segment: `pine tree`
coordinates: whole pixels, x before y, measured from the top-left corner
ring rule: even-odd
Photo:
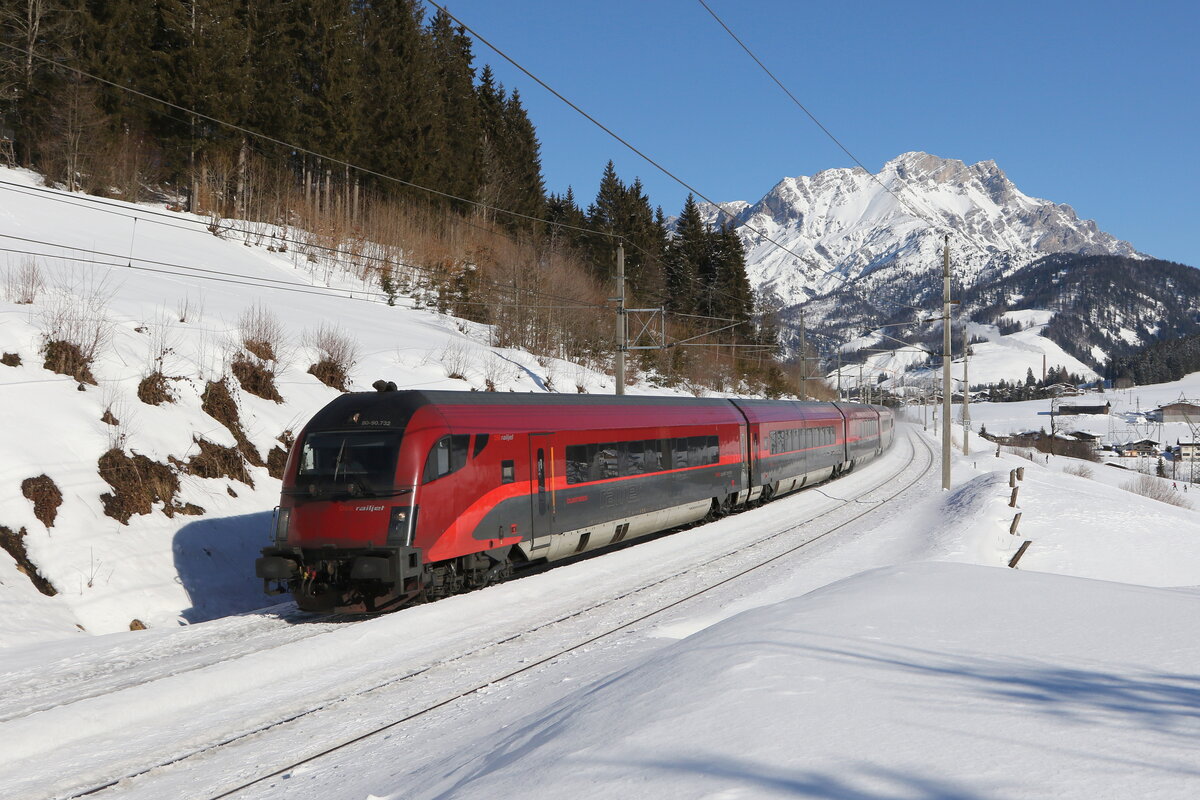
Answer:
[[[430,24],[429,32],[438,81],[438,116],[435,128],[438,147],[435,158],[436,162],[435,188],[452,195],[470,200],[474,199],[482,181],[480,148],[482,144],[480,110],[475,91],[471,42],[463,28],[454,26],[450,17],[440,9]]]
[[[703,299],[698,289],[701,264],[707,259],[709,248],[709,238],[707,226],[703,223],[693,196],[689,194],[676,224],[675,235],[668,247],[664,260],[664,275],[666,287],[666,305],[671,310],[682,313],[694,313],[703,309]]]

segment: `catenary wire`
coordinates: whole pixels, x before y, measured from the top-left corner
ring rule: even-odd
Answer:
[[[465,30],[561,101],[644,160],[696,196],[708,203],[720,214],[732,220],[735,218],[719,204],[671,171],[556,90],[509,55],[451,13],[446,7],[433,0],[425,1],[444,13]],[[827,270],[812,262],[811,258],[801,254],[782,244],[761,231],[746,225],[754,233],[781,250],[799,259],[816,271],[847,283],[847,279],[833,271]]]

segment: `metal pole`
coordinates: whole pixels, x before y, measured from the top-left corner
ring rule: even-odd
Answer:
[[[625,371],[626,331],[624,301],[624,292],[625,270],[623,245],[618,242],[616,258],[616,287],[617,291],[616,300],[617,305],[616,332],[616,351],[614,363],[614,373],[617,395],[625,395]]]
[[[804,314],[802,311],[799,316],[800,332],[800,366],[801,370],[800,379],[800,399],[802,402],[807,400],[806,387],[806,341],[804,319]]]
[[[863,399],[863,365],[861,362],[859,366],[858,393],[858,402],[862,403]]]
[[[950,299],[949,234],[944,241],[943,274],[944,291],[943,296],[943,363],[942,456],[942,489],[949,490],[951,483],[950,461],[951,457],[951,434],[950,430],[952,397],[951,360]]]
[[[842,402],[843,398],[842,391],[842,360],[840,346],[837,353],[838,362],[837,381],[837,389],[838,401]]]
[[[968,338],[967,327],[964,319],[963,342],[963,380],[964,384],[963,403],[963,427],[964,427],[962,451],[964,455],[969,455],[969,447],[968,443],[970,428],[969,393],[968,362]]]

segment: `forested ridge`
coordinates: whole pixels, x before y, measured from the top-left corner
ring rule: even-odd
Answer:
[[[316,229],[340,247],[349,235],[386,242],[396,226],[380,222],[381,210],[406,217],[407,257],[443,274],[426,282],[441,306],[465,317],[509,326],[502,339],[533,348],[559,338],[571,357],[598,356],[610,347],[612,324],[597,319],[559,337],[524,330],[546,323],[545,316],[507,307],[514,293],[574,284],[571,296],[593,301],[611,291],[616,241],[624,242],[630,303],[667,309],[672,339],[706,332],[711,343],[761,346],[742,357],[733,347],[714,360],[676,351],[641,357],[643,363],[675,375],[723,361],[716,385],[750,375],[779,391],[782,374],[774,361],[776,330],[756,315],[741,243],[734,232],[705,225],[690,197],[671,236],[662,209],[653,205],[639,181],[623,182],[611,162],[603,168],[594,201],[582,206],[573,190],[547,195],[537,134],[517,90],[500,86],[489,67],[476,65],[470,37],[442,11],[429,17],[416,0],[154,0],[9,0],[0,12],[0,114],[19,163],[40,171],[53,186],[128,200],[165,200],[183,211]],[[408,285],[384,268],[378,280],[389,294]],[[511,285],[506,297],[484,291],[487,283]],[[436,245],[412,246],[413,232],[438,240]],[[550,269],[564,274],[540,279],[528,272]]]

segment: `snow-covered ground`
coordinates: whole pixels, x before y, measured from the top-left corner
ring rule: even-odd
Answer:
[[[23,685],[46,681],[73,703],[24,715],[23,700],[9,699],[0,716],[0,778],[16,797],[54,797],[247,731],[311,705],[324,710],[116,785],[99,797],[209,797],[282,769],[234,796],[272,798],[609,797],[969,797],[1189,797],[1200,783],[1193,745],[1200,727],[1196,629],[1200,606],[1200,522],[1194,514],[1010,455],[955,456],[952,492],[939,490],[935,441],[910,426],[890,457],[852,476],[709,526],[655,540],[487,590],[359,623],[291,622],[282,635],[274,614],[8,649],[0,681],[6,698],[20,698]],[[867,512],[811,545],[643,620],[638,617],[726,578],[722,551],[749,558],[759,537],[831,508],[845,516]],[[470,689],[468,696],[296,767],[308,756],[336,747]],[[242,635],[223,641],[230,624],[262,629],[263,648],[248,652]],[[1025,467],[1018,509],[1009,508],[1009,470]],[[934,466],[894,502],[879,502],[929,464]],[[552,658],[560,648],[620,628],[566,655]],[[1004,566],[1023,541],[1032,542],[1015,571]],[[631,587],[658,575],[677,577],[630,595]],[[123,669],[131,679],[118,692],[105,689]],[[1017,536],[1007,533],[1016,511],[1024,515]],[[419,679],[384,685],[405,673]],[[211,638],[207,655],[195,639]]]
[[[1094,370],[1066,352],[1056,343],[1042,335],[1054,312],[1040,308],[1009,312],[1003,315],[1006,321],[1020,323],[1024,328],[1003,336],[996,325],[969,323],[967,327],[971,338],[987,340],[970,344],[969,379],[972,386],[999,383],[1002,379],[1010,384],[1024,381],[1029,373],[1041,378],[1045,369],[1062,367],[1086,380],[1100,377]],[[886,337],[877,346],[886,351],[867,356],[864,367],[843,365],[841,372],[841,384],[847,391],[862,384],[874,390],[877,385],[897,393],[913,392],[920,387],[933,388],[940,386],[942,378],[939,358],[935,369],[921,367],[939,348],[907,345],[884,330],[871,332]],[[854,340],[842,349],[852,350],[880,340],[873,335],[867,335]],[[952,376],[957,390],[961,389],[963,366],[961,360],[956,360],[952,368]],[[837,382],[837,371],[830,375],[831,382]]]
[[[205,507],[204,517],[134,516],[126,527],[103,514],[96,460],[114,441],[156,460],[187,457],[197,435],[228,445],[229,433],[199,408],[203,382],[224,372],[223,353],[243,310],[257,302],[279,309],[296,346],[280,363],[282,406],[240,392],[243,425],[261,451],[335,394],[305,371],[313,355],[299,344],[302,330],[318,321],[338,322],[360,340],[357,385],[387,376],[406,386],[466,387],[495,357],[513,365],[501,388],[535,389],[550,370],[604,392],[606,376],[521,353],[485,349],[486,332],[432,312],[349,299],[366,288],[264,248],[97,211],[86,198],[48,199],[29,174],[0,173],[0,234],[43,242],[180,264],[219,265],[251,286],[85,264],[52,247],[43,298],[84,296],[103,270],[113,290],[103,309],[114,335],[95,366],[100,387],[84,387],[41,368],[38,354],[47,306],[0,299],[0,352],[21,354],[21,367],[0,366],[0,397],[8,424],[0,441],[0,526],[26,529],[27,549],[61,593],[47,598],[0,552],[0,781],[6,798],[66,797],[120,778],[93,798],[213,798],[263,777],[232,797],[322,799],[642,797],[995,798],[1188,798],[1200,791],[1200,644],[1200,515],[1122,490],[1128,472],[1095,466],[1092,480],[1062,472],[1071,459],[1030,460],[975,443],[971,456],[954,450],[952,490],[941,491],[934,429],[909,423],[888,456],[842,479],[720,521],[466,595],[368,620],[329,621],[265,603],[250,568],[279,489],[263,468],[251,470],[254,483],[184,476],[181,500]],[[169,333],[175,404],[146,406],[134,394],[152,352],[144,327]],[[1136,411],[1200,392],[1200,375],[1178,384],[1109,394],[1116,414],[1086,426],[1136,425]],[[1040,428],[1049,402],[973,405],[972,422],[997,433]],[[54,478],[65,498],[52,528],[38,521],[19,484],[42,471]],[[469,351],[467,382],[447,377],[443,355],[453,345]],[[324,297],[264,288],[267,279],[303,282]],[[107,407],[128,421],[119,432],[99,420]],[[1015,509],[1008,478],[1024,467]],[[184,302],[192,302],[191,323],[177,321]],[[136,615],[150,630],[123,631]],[[1027,541],[1017,570],[1005,566]]]

